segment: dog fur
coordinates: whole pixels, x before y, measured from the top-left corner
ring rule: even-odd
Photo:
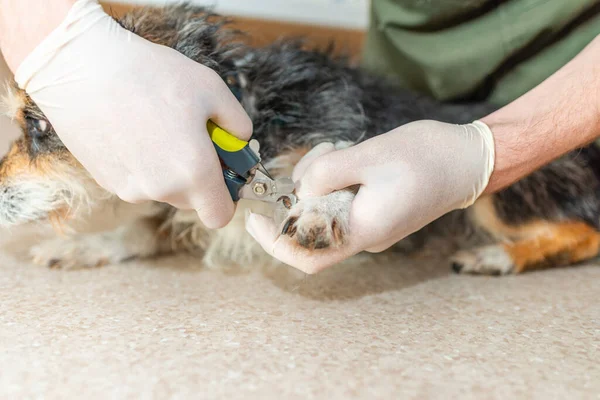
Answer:
[[[168,46],[218,72],[238,97],[254,124],[254,137],[261,143],[261,154],[272,176],[289,176],[301,157],[318,143],[331,142],[340,147],[349,146],[412,121],[426,119],[457,123],[468,123],[493,111],[493,107],[486,104],[443,104],[396,87],[393,82],[371,74],[326,51],[305,48],[299,40],[284,40],[262,48],[253,48],[236,41],[236,33],[227,29],[226,20],[200,7],[183,4],[161,8],[139,8],[119,19],[122,26],[151,41]],[[497,194],[479,199],[470,209],[450,213],[397,244],[391,251],[413,251],[421,249],[434,238],[441,238],[459,251],[450,258],[454,271],[461,273],[502,275],[540,268],[575,264],[597,256],[600,245],[600,152],[593,144],[565,156]],[[316,251],[342,245],[349,230],[348,217],[354,192],[345,189],[320,198],[301,200],[290,210],[278,209],[265,204],[241,200],[231,223],[223,229],[209,230],[202,226],[194,212],[177,210],[167,205],[156,203],[135,206],[135,215],[112,231],[67,236],[39,244],[30,251],[36,263],[53,267],[88,267],[182,251],[199,254],[207,266],[263,264],[272,261],[244,230],[245,209],[269,215],[282,215],[281,231],[298,245]],[[4,101],[9,114],[20,126],[23,133],[0,163],[0,224],[6,226],[49,220],[66,226],[101,210],[104,204],[118,204],[119,200],[102,190],[64,146],[41,111],[29,97],[13,83],[8,89]]]

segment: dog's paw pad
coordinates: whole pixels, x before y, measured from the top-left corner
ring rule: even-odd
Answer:
[[[349,207],[353,197],[353,193],[340,191],[318,198],[313,198],[300,202],[294,206],[282,224],[281,234],[293,238],[298,245],[309,250],[315,250],[338,247],[344,244],[348,231],[348,223]]]
[[[455,273],[466,274],[495,275],[504,275],[513,273],[515,268],[514,261],[502,245],[492,245],[458,252],[450,258],[451,266]]]
[[[331,247],[337,247],[344,243],[344,234],[341,228],[341,224],[334,218],[332,219],[326,215],[321,215],[314,212],[306,211],[297,216],[290,217],[283,223],[282,234],[294,238],[299,245],[308,249],[323,249]]]

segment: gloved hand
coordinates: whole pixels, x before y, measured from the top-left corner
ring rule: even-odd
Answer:
[[[464,126],[424,120],[410,123],[384,134],[343,150],[335,150],[331,144],[322,144],[316,147],[299,162],[294,171],[299,201],[309,197],[320,196],[354,185],[361,185],[349,211],[349,233],[343,246],[338,248],[307,250],[294,243],[293,239],[280,235],[280,229],[270,218],[257,214],[249,214],[246,229],[262,246],[266,252],[285,263],[309,273],[317,272],[362,251],[380,252],[450,211],[471,206],[485,189],[494,166],[494,141],[490,129],[480,120]]]
[[[214,71],[191,60],[172,49],[152,43],[124,29],[105,13],[96,0],[79,0],[73,6],[65,19],[21,64],[15,72],[16,81],[40,107],[65,145],[101,186],[128,202],[152,200],[165,202],[182,209],[196,209],[202,222],[209,228],[222,227],[233,217],[234,205],[226,188],[218,158],[206,129],[207,119],[211,120],[246,141],[252,134],[251,120],[223,81]]]

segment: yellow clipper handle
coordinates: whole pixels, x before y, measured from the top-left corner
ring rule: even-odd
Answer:
[[[224,174],[225,182],[233,200],[238,202],[240,189],[246,184],[250,176],[250,171],[257,166],[260,161],[259,156],[250,148],[249,143],[238,138],[225,131],[213,122],[209,120],[207,123],[207,129],[215,147],[216,152],[221,160],[225,165]]]
[[[227,152],[237,152],[242,150],[248,143],[232,135],[217,125],[213,122],[209,120],[207,123],[207,129],[210,136],[215,145],[221,149]]]

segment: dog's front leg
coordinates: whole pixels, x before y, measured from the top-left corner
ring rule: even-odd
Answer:
[[[144,258],[166,253],[170,251],[168,234],[161,231],[161,219],[150,217],[140,219],[111,231],[87,234],[81,234],[53,239],[42,242],[31,249],[30,254],[36,264],[49,267],[55,267],[72,269],[77,268],[86,268],[118,263],[137,258]]]

